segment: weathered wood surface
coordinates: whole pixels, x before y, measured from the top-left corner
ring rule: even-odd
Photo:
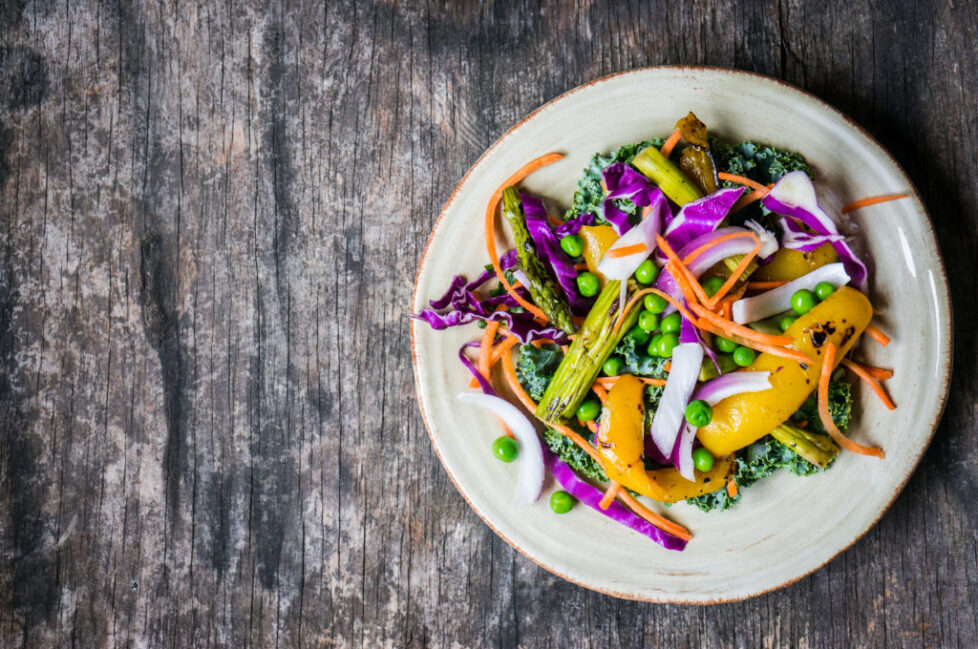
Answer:
[[[978,313],[975,254],[978,245],[978,9],[970,2],[584,2],[577,4],[339,2],[197,2],[8,0],[0,4],[0,646],[613,647],[974,647],[978,641],[978,481],[974,318]],[[778,76],[822,96],[867,126],[905,165],[933,214],[953,284],[957,339],[952,397],[935,442],[894,507],[868,535],[827,567],[787,589],[741,603],[699,609],[618,601],[560,581],[512,551],[469,510],[437,463],[415,404],[405,314],[419,257],[441,203],[482,150],[521,116],[562,91],[613,71],[662,62],[731,66]]]

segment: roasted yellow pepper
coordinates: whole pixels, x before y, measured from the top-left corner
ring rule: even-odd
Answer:
[[[724,487],[726,480],[732,469],[732,462],[727,458],[718,459],[711,470],[705,473],[696,471],[696,481],[688,481],[673,467],[646,471],[643,460],[644,442],[644,405],[643,398],[644,384],[635,376],[623,374],[608,393],[605,415],[601,422],[598,434],[597,445],[601,463],[608,477],[631,490],[661,502],[674,502],[712,492]]]
[[[817,387],[825,347],[829,342],[837,346],[836,364],[842,359],[869,323],[872,316],[872,307],[868,299],[860,292],[850,287],[842,287],[792,324],[784,333],[793,339],[793,347],[810,357],[813,361],[811,365],[805,366],[768,353],[761,354],[747,370],[771,372],[771,389],[760,392],[737,394],[714,405],[712,423],[699,429],[697,436],[703,445],[716,456],[725,456],[752,443],[772,431],[790,417]]]
[[[804,252],[786,248],[782,248],[777,251],[770,262],[757,269],[751,276],[751,281],[791,281],[825,265],[836,262],[840,259],[830,243],[826,243],[810,252]]]
[[[597,271],[597,266],[609,248],[620,238],[611,225],[600,225],[598,226],[582,226],[579,233],[585,244],[583,255],[589,271],[597,275],[603,284],[605,277]]]

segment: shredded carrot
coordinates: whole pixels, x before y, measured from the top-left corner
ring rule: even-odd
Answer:
[[[667,372],[671,372],[672,367],[672,363],[671,361],[667,361],[664,365],[664,370]]]
[[[878,343],[883,346],[887,346],[891,341],[889,337],[874,325],[870,324],[864,330],[866,334],[872,338]]]
[[[495,191],[490,199],[485,216],[485,240],[487,252],[497,277],[504,288],[516,301],[521,306],[544,323],[549,320],[541,310],[521,297],[508,282],[501,268],[494,238],[494,225],[496,209],[505,188],[517,183],[536,170],[563,158],[563,154],[557,153],[548,153],[529,162],[511,176]]]
[[[860,365],[844,357],[841,362],[846,367],[854,373],[871,388],[889,410],[895,410],[896,406],[889,397],[876,379],[864,368]]]
[[[724,172],[721,172],[716,175],[721,180],[731,182],[747,186],[759,191],[763,191],[767,194],[767,188],[765,185],[746,177]]]
[[[628,313],[635,304],[646,295],[651,293],[658,295],[664,299],[674,307],[686,318],[695,325],[697,320],[689,311],[687,308],[670,295],[658,289],[652,288],[647,288],[636,292],[625,306],[618,318],[613,329],[613,333],[617,333],[620,329],[621,325]]]
[[[677,537],[687,541],[693,537],[686,528],[663,517],[653,512],[637,501],[626,489],[618,493],[623,502],[635,513],[660,529]],[[505,354],[502,359],[502,364],[504,375],[512,391],[524,406],[532,413],[536,411],[537,406],[521,386],[516,375],[511,353]],[[565,435],[600,464],[601,458],[596,449],[585,441],[581,436],[572,429],[564,425],[544,422],[555,430]]]
[[[608,487],[599,503],[599,507],[603,510],[607,510],[620,491],[622,486],[618,483],[610,480]]]
[[[521,282],[517,280],[510,286],[515,290],[524,286],[522,284]]]
[[[730,478],[727,483],[726,488],[728,495],[732,498],[736,498],[739,493],[737,484],[733,478]]]
[[[762,352],[769,353],[807,365],[811,364],[812,360],[807,356],[799,351],[787,348],[779,342],[772,342],[782,340],[789,337],[768,335],[736,324],[719,316],[699,305],[691,305],[694,311],[701,316],[696,326],[713,334],[733,340],[739,344]]]
[[[751,281],[746,283],[746,288],[749,290],[768,290],[780,287],[788,282],[784,280],[775,280],[773,281]]]
[[[801,429],[807,428],[808,424],[808,420],[801,420],[803,421],[796,422],[794,425],[799,428],[803,428]]]
[[[668,158],[678,142],[681,136],[681,132],[679,128],[676,128],[664,143],[659,152],[664,156]]]
[[[818,385],[818,412],[823,425],[835,442],[841,447],[852,452],[864,455],[870,455],[883,459],[885,454],[881,449],[862,445],[851,440],[841,433],[832,420],[829,405],[828,393],[830,380],[835,364],[837,349],[833,343],[826,344]]]
[[[587,263],[583,263],[574,264],[574,269],[579,271],[588,269],[588,267]]]
[[[503,341],[495,346],[492,351],[489,361],[489,368],[490,372],[495,363],[502,357],[502,355],[520,341],[514,336],[512,337],[508,337]]]
[[[594,421],[590,421],[586,422],[586,427],[587,427],[589,431],[596,434],[598,431],[598,429]]]
[[[661,235],[657,235],[657,244],[669,260],[669,267],[667,269],[676,281],[682,291],[685,298],[688,303],[694,303],[700,300],[704,300],[708,299],[702,287],[675,252],[670,245]]]
[[[548,220],[553,227],[558,227],[564,224],[564,221],[550,214],[547,215]]]
[[[748,194],[741,196],[731,209],[731,213],[734,213],[759,200],[768,194],[772,185],[761,189],[756,189]]]
[[[725,320],[702,305],[694,304],[689,306],[692,311],[702,319],[706,319],[717,327],[725,330],[729,333],[743,339],[750,340],[769,345],[782,346],[790,344],[793,340],[790,336],[766,334],[736,323],[732,321]]]
[[[860,366],[865,372],[878,381],[887,380],[894,376],[893,370],[870,366],[863,364],[859,364]]]
[[[845,214],[862,208],[868,206],[885,202],[909,197],[910,194],[902,193],[900,194],[894,194],[875,196],[855,201],[845,206],[841,210],[841,214]]]
[[[730,290],[739,280],[751,262],[759,252],[762,244],[758,236],[752,232],[745,231],[728,234],[717,238],[699,247],[686,256],[681,262],[687,266],[704,252],[720,244],[732,239],[748,237],[752,239],[755,245],[751,252],[745,255],[737,267],[730,275],[719,290],[711,297],[707,297],[704,292],[700,299],[705,306],[712,309]]]
[[[621,375],[617,376],[596,378],[593,384],[597,385],[606,390],[610,390],[617,382]],[[663,386],[666,384],[666,380],[647,377],[636,377],[643,383],[647,385]]]
[[[478,362],[478,370],[487,381],[490,381],[489,364],[489,360],[491,356],[492,348],[499,325],[499,321],[488,321],[486,327],[483,331]]]
[[[640,253],[645,252],[649,249],[645,244],[640,242],[636,244],[611,249],[606,253],[609,258],[618,258]]]
[[[732,318],[732,302],[724,301],[721,305],[721,314],[724,319],[731,320]]]
[[[594,391],[600,401],[603,405],[607,403],[607,399],[608,397],[607,393],[603,387],[595,383],[591,387],[592,391]]]

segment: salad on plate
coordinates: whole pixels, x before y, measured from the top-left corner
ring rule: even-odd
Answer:
[[[726,510],[744,499],[744,489],[782,468],[801,477],[830,469],[840,450],[883,459],[884,451],[846,436],[852,413],[851,376],[863,381],[892,411],[895,407],[880,383],[893,373],[852,359],[864,334],[883,346],[891,341],[874,325],[867,266],[818,200],[811,169],[800,154],[752,142],[729,143],[716,139],[692,113],[681,119],[670,136],[622,146],[608,155],[595,154],[583,171],[569,210],[556,210],[551,200],[519,191],[518,184],[533,171],[563,158],[557,152],[538,157],[516,172],[490,197],[483,232],[489,263],[477,278],[455,275],[446,292],[414,316],[437,330],[476,323],[482,334],[459,349],[460,362],[472,375],[472,391],[458,395],[459,406],[485,408],[497,416],[503,431],[486,450],[503,462],[518,460],[516,505],[529,505],[540,499],[547,470],[562,487],[549,495],[550,508],[559,515],[582,503],[670,549],[683,550],[692,534],[660,510],[682,500],[706,512]],[[516,245],[500,254],[495,235],[499,209]],[[862,199],[841,209],[842,214],[907,195],[895,194]]]

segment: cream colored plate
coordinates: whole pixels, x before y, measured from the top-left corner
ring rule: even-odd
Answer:
[[[481,333],[474,325],[437,332],[417,320],[411,326],[418,399],[435,449],[456,486],[478,514],[504,539],[529,558],[566,579],[615,596],[661,602],[708,603],[745,598],[784,586],[819,568],[865,533],[880,517],[914,470],[937,425],[947,393],[950,367],[951,320],[946,279],[929,219],[908,178],[886,151],[839,112],[806,93],[769,78],[728,70],[666,67],[637,70],[608,77],[568,92],[542,107],[502,136],[463,178],[438,219],[419,270],[412,308],[415,312],[442,293],[456,272],[474,276],[486,262],[481,222],[489,196],[502,181],[531,158],[550,151],[565,152],[567,158],[534,174],[522,186],[568,206],[582,168],[593,153],[670,132],[677,118],[692,110],[718,135],[730,140],[751,139],[802,152],[814,169],[823,204],[833,215],[844,202],[884,193],[911,192],[914,197],[862,209],[841,224],[871,261],[872,300],[882,314],[876,322],[894,338],[888,348],[865,342],[858,356],[867,363],[895,369],[895,377],[885,385],[900,409],[888,412],[868,390],[858,389],[853,438],[885,447],[885,461],[843,453],[831,471],[805,478],[780,473],[744,491],[744,500],[729,512],[705,514],[683,503],[664,511],[695,534],[684,553],[669,551],[583,505],[560,517],[550,512],[547,499],[554,487],[551,479],[541,500],[528,509],[512,506],[518,466],[493,460],[489,444],[501,431],[490,415],[460,406],[453,397],[467,388],[469,376],[456,357],[460,346]]]

